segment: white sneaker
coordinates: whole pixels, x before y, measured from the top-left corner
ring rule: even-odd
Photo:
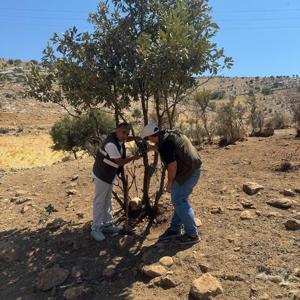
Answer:
[[[120,232],[123,229],[120,227],[118,227],[112,224],[110,224],[112,225],[104,226],[101,228],[102,232],[107,233],[115,234]]]
[[[101,241],[105,240],[105,235],[101,232],[103,231],[97,230],[92,230],[91,233],[91,237],[97,241]]]

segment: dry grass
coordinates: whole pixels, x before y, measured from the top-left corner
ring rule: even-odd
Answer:
[[[42,134],[40,135],[12,136],[0,136],[0,168],[28,168],[40,166],[47,166],[51,165],[55,162],[62,159],[66,154],[63,152],[55,152],[51,149],[52,143],[51,137],[47,134]]]

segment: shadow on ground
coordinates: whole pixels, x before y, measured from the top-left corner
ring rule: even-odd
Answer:
[[[131,233],[127,244],[120,246],[120,240],[125,236],[110,236],[103,242],[94,242],[89,235],[89,224],[76,225],[67,223],[55,231],[44,228],[33,231],[25,230],[0,232],[0,243],[14,246],[17,250],[17,259],[12,262],[0,262],[0,299],[14,299],[31,300],[40,299],[62,299],[66,288],[83,285],[90,290],[87,299],[128,299],[132,298],[130,289],[133,283],[138,281],[146,283],[150,281],[140,270],[143,265],[155,263],[163,256],[173,256],[179,251],[185,250],[183,246],[168,242],[158,242],[155,236],[151,238],[150,229],[152,223],[144,221],[140,224],[141,234]],[[47,291],[41,291],[36,286],[36,279],[39,272],[54,266],[58,266],[71,272],[67,280],[60,285]],[[106,277],[103,272],[109,265],[113,273]]]

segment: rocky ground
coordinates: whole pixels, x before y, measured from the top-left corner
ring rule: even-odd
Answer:
[[[0,299],[40,300],[45,299],[154,299],[210,299],[279,299],[300,300],[300,140],[295,138],[294,129],[276,130],[274,136],[266,138],[252,138],[224,148],[213,145],[205,145],[200,151],[203,162],[202,176],[190,199],[198,219],[201,242],[189,247],[183,247],[174,242],[158,242],[158,237],[167,227],[173,211],[168,194],[162,196],[159,217],[151,224],[147,218],[137,223],[134,231],[127,235],[109,236],[104,242],[98,243],[92,240],[89,235],[92,208],[93,184],[90,176],[93,160],[87,157],[76,160],[65,159],[65,153],[52,153],[49,132],[53,123],[62,115],[63,111],[48,103],[38,103],[24,96],[24,75],[29,69],[28,68],[0,66]],[[260,87],[277,85],[272,94],[266,97],[260,96],[267,115],[279,109],[286,109],[289,92],[296,93],[300,78],[214,78],[206,88],[226,90],[226,95],[235,94],[241,100],[250,80],[255,80]],[[118,211],[118,204],[114,203],[115,221],[124,226],[124,221]]]
[[[228,147],[206,146],[200,151],[203,162],[202,177],[190,200],[201,223],[201,242],[191,247],[184,247],[172,242],[158,242],[157,238],[168,225],[171,212],[169,196],[165,194],[162,199],[161,214],[156,223],[150,227],[147,218],[139,223],[132,234],[125,236],[110,236],[106,241],[98,243],[90,239],[89,234],[93,188],[90,176],[92,160],[88,159],[58,163],[53,166],[3,172],[0,181],[1,198],[0,223],[0,291],[1,299],[90,299],[152,299],[156,297],[163,299],[188,299],[192,296],[203,300],[210,293],[216,299],[300,299],[300,213],[300,176],[300,141],[294,138],[294,132],[290,129],[277,131],[274,136],[267,138],[252,138]],[[292,167],[288,172],[275,171],[286,158]],[[119,206],[115,203],[115,212]]]

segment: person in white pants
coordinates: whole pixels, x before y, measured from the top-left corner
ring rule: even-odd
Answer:
[[[112,224],[112,195],[113,181],[124,165],[141,157],[138,154],[128,158],[126,158],[126,149],[124,143],[133,139],[132,137],[128,137],[131,126],[127,123],[122,123],[117,126],[116,131],[110,134],[98,150],[96,156],[92,175],[95,186],[95,190],[93,206],[93,219],[91,235],[96,241],[101,241],[105,239],[104,233],[118,233],[122,229]]]

